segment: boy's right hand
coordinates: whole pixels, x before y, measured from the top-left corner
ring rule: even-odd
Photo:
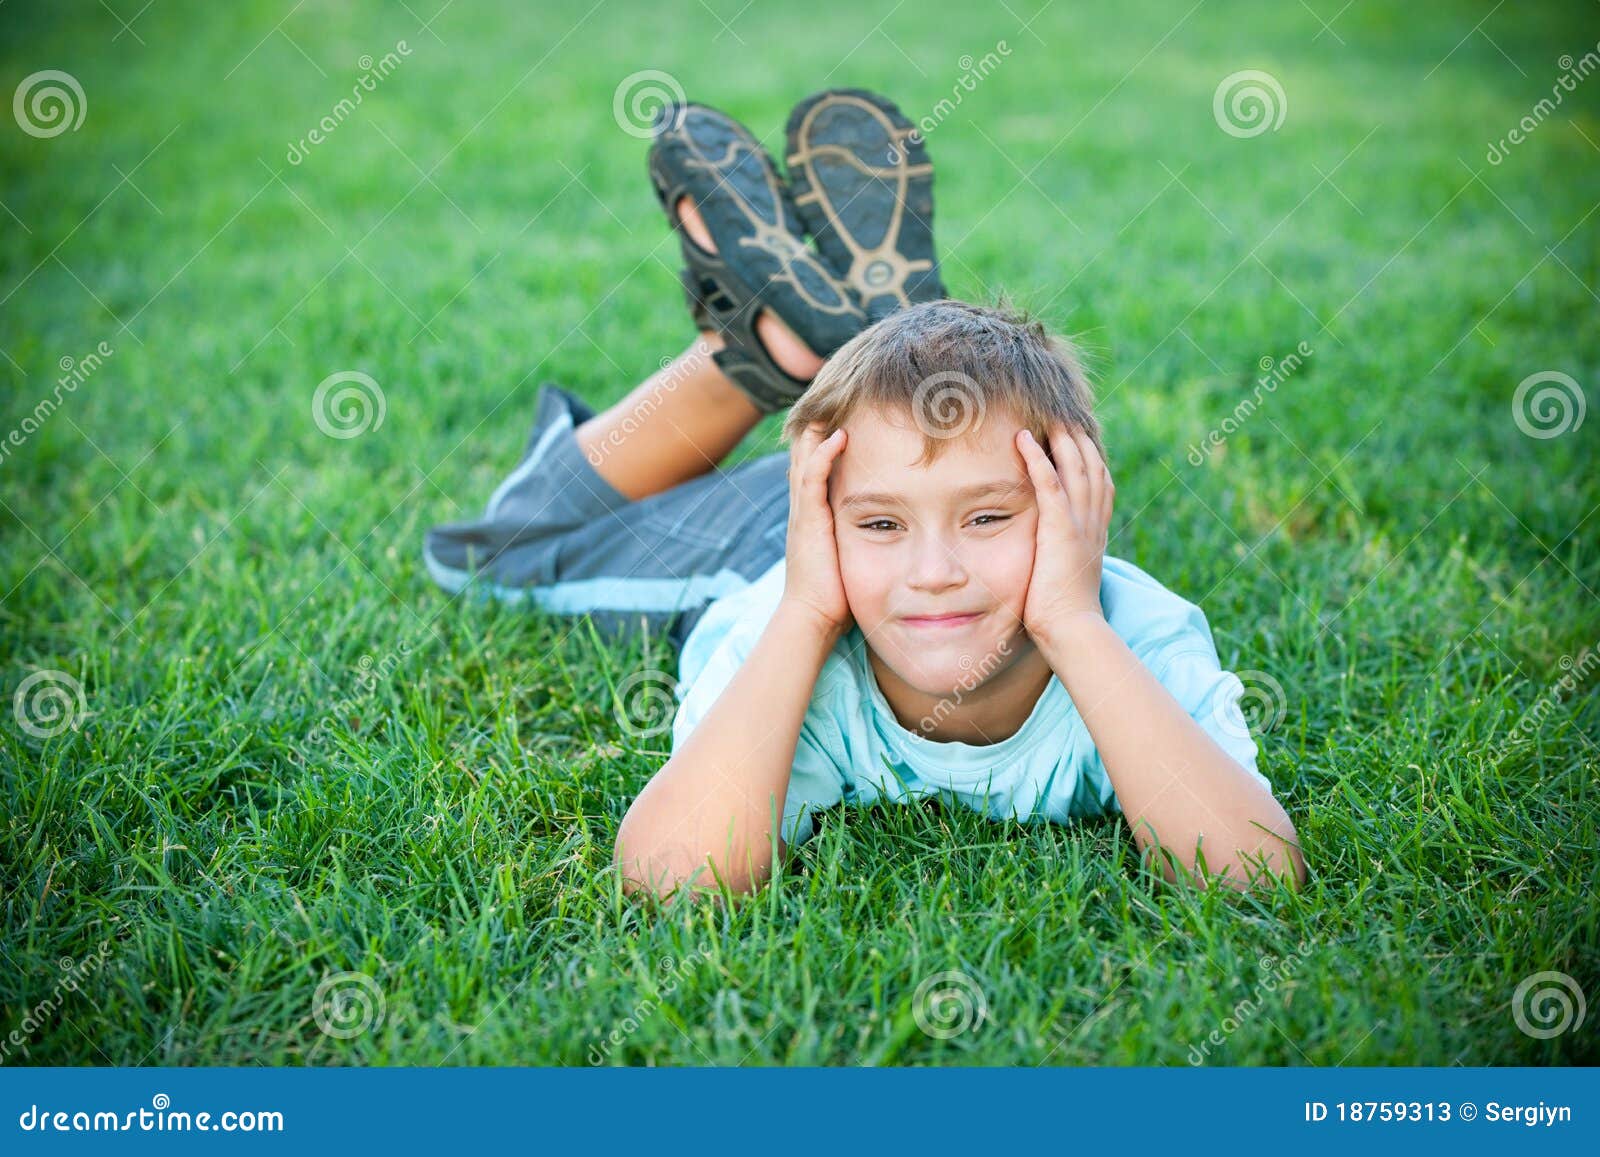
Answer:
[[[833,515],[828,499],[828,481],[834,464],[848,437],[842,427],[824,439],[819,426],[813,423],[790,445],[789,484],[790,497],[786,549],[786,574],[783,600],[814,618],[818,626],[834,639],[843,635],[853,623],[839,567]]]

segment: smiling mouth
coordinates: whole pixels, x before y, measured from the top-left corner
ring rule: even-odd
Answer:
[[[971,613],[934,616],[908,616],[902,618],[902,622],[909,627],[929,629],[951,629],[966,625],[981,617],[981,613]]]

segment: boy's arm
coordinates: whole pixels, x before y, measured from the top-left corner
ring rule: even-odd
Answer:
[[[1086,434],[1059,425],[1047,434],[1053,456],[1048,456],[1028,430],[1019,431],[1015,441],[1035,490],[1038,513],[1036,553],[1023,614],[1025,628],[1068,691],[1092,737],[1141,852],[1154,843],[1171,852],[1202,887],[1208,876],[1226,871],[1225,884],[1246,888],[1261,856],[1271,874],[1289,874],[1293,885],[1303,884],[1307,872],[1292,823],[1271,792],[1220,747],[1143,664],[1105,619],[1100,599],[1101,575],[1115,488],[1097,448]],[[1176,881],[1177,873],[1163,857],[1160,867],[1165,878]],[[1205,856],[1204,875],[1197,873],[1199,856]]]
[[[618,829],[616,859],[628,892],[647,890],[663,896],[685,885],[696,892],[715,890],[719,878],[737,893],[759,888],[772,872],[773,826],[781,823],[802,722],[828,653],[850,627],[850,606],[845,597],[828,501],[828,478],[847,438],[841,429],[824,438],[814,425],[789,446],[789,534],[785,541],[784,596],[743,663],[689,736],[638,796]],[[786,854],[780,837],[777,855]]]
[[[700,723],[634,801],[617,834],[617,859],[627,891],[650,890],[663,897],[685,883],[697,890],[716,890],[718,877],[737,893],[759,888],[771,872],[774,823],[780,823],[802,722],[822,665],[837,638],[802,606],[781,602],[756,644]]]
[[[1305,883],[1306,869],[1292,822],[1270,791],[1236,762],[1182,707],[1102,616],[1080,613],[1055,624],[1046,637],[1035,637],[1036,643],[1069,692],[1094,741],[1141,852],[1155,843],[1171,850],[1189,873],[1197,871],[1197,844],[1208,875],[1227,873],[1223,882],[1243,889],[1264,858],[1269,873],[1288,876],[1295,886]],[[1167,880],[1177,879],[1171,865],[1163,858],[1159,867]]]

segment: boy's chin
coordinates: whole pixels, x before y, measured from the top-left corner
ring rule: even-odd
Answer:
[[[1025,635],[1014,635],[1005,639],[989,641],[964,640],[944,645],[930,643],[915,653],[908,653],[905,649],[879,650],[879,657],[905,685],[919,693],[935,699],[969,695],[1016,662],[1031,644]]]
[[[971,694],[979,685],[991,678],[997,669],[992,660],[984,665],[981,656],[953,652],[949,655],[927,654],[916,656],[897,655],[891,666],[902,681],[918,693],[937,699]]]

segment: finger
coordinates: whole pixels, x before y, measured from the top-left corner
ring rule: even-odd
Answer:
[[[1088,486],[1086,507],[1084,513],[1086,520],[1096,523],[1100,520],[1104,504],[1104,492],[1107,476],[1103,460],[1088,433],[1080,428],[1074,428],[1070,433],[1084,463]]]
[[[820,439],[821,430],[819,424],[811,423],[794,439],[789,448],[789,463],[788,478],[792,489],[796,486],[803,474],[804,465],[809,459],[814,446]]]
[[[1115,484],[1108,465],[1090,436],[1085,432],[1080,432],[1080,438],[1089,466],[1091,477],[1097,480],[1097,503],[1096,508],[1102,524],[1108,527],[1114,507]]]
[[[1082,454],[1064,423],[1051,430],[1050,439],[1056,467],[1067,495],[1073,521],[1080,526],[1087,521],[1089,506],[1089,478]]]
[[[1115,487],[1114,480],[1111,475],[1108,467],[1105,467],[1105,474],[1102,517],[1109,534],[1109,527],[1114,509]]]
[[[1017,435],[1016,442],[1035,492],[1035,497],[1041,534],[1059,525],[1066,516],[1066,496],[1056,469],[1030,431],[1023,429]]]
[[[831,516],[831,510],[828,506],[828,484],[834,464],[842,451],[847,437],[841,426],[812,447],[806,463],[803,484],[814,504],[820,504],[821,509]]]

